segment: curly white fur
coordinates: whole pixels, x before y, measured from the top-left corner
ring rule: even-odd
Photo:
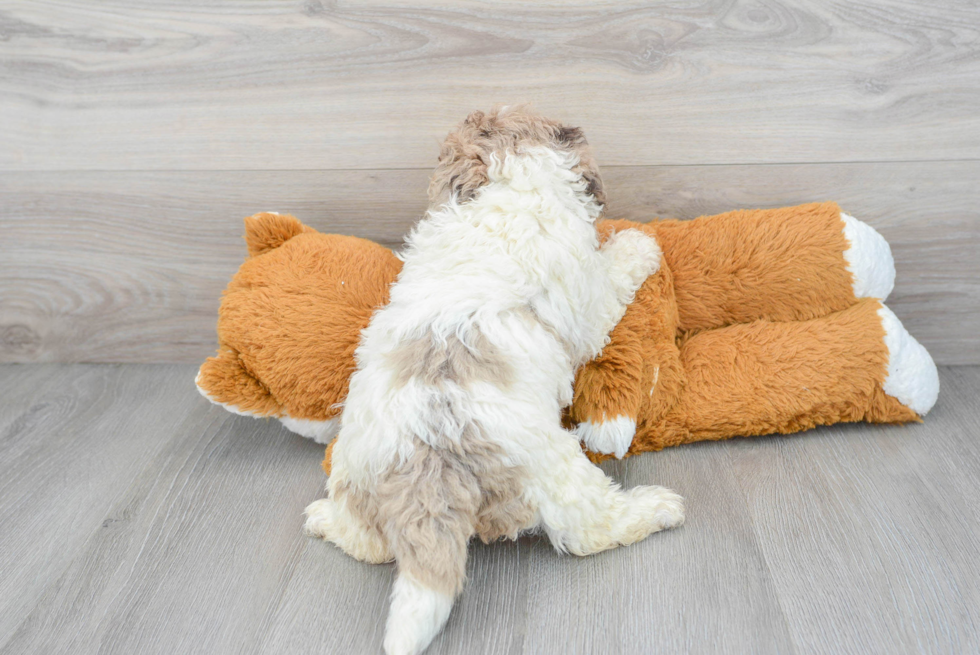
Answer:
[[[658,244],[638,231],[622,231],[600,248],[594,224],[600,209],[573,168],[577,162],[575,154],[535,146],[492,162],[489,183],[465,205],[451,202],[429,213],[409,237],[402,271],[391,291],[390,303],[375,314],[361,341],[333,457],[329,499],[309,506],[308,530],[367,560],[390,552],[400,563],[384,643],[389,655],[421,652],[444,625],[464,567],[459,566],[431,579],[450,580],[449,587],[426,581],[425,549],[455,553],[479,528],[475,513],[491,502],[476,496],[478,507],[466,509],[471,485],[510,479],[506,476],[520,470],[517,504],[529,511],[512,532],[542,528],[558,550],[583,555],[633,542],[683,521],[682,498],[662,487],[640,487],[624,492],[586,459],[576,436],[560,427],[561,410],[571,402],[575,368],[599,353],[639,285],[660,266]],[[462,342],[475,362],[492,351],[496,369],[464,381],[447,374],[434,381],[406,375],[404,360],[392,357],[419,340],[444,346]],[[440,502],[415,508],[411,503],[444,484]],[[384,494],[410,478],[428,487],[408,488],[386,501]],[[440,506],[447,516],[426,525]],[[467,454],[480,451],[479,465]],[[422,533],[422,545],[410,543]]]

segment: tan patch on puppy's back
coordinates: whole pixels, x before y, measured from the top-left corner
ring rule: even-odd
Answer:
[[[443,340],[430,333],[423,337],[404,343],[388,355],[388,362],[395,372],[395,384],[401,388],[414,378],[423,385],[438,386],[446,380],[464,387],[476,382],[486,382],[504,389],[513,382],[514,372],[509,362],[477,327],[468,333],[467,343],[455,334]]]
[[[349,509],[382,535],[395,555],[400,569],[425,586],[447,594],[459,593],[464,579],[467,542],[475,534],[486,542],[503,537],[514,538],[534,520],[534,511],[523,498],[523,480],[528,476],[524,468],[506,465],[503,449],[471,425],[465,428],[457,449],[435,448],[419,440],[415,441],[413,454],[404,462],[383,473],[373,493],[348,486],[336,490],[338,501],[346,499]]]

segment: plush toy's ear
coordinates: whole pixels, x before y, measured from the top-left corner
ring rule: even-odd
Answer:
[[[245,238],[249,253],[253,257],[279,247],[293,237],[306,232],[317,232],[314,229],[306,226],[293,216],[269,212],[262,212],[249,217],[245,218]]]
[[[278,417],[281,413],[281,407],[266,387],[259,383],[245,368],[238,353],[230,348],[222,347],[214,357],[210,357],[202,364],[195,381],[197,388],[204,397],[213,402],[236,414],[257,417]]]

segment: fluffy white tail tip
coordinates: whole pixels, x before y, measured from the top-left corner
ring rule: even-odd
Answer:
[[[887,375],[882,389],[921,416],[927,414],[935,404],[939,391],[939,379],[936,365],[926,349],[909,334],[896,316],[887,307],[883,306],[878,310],[885,332],[885,342],[889,352]]]
[[[384,644],[385,655],[417,655],[425,650],[447,621],[453,604],[453,596],[441,593],[422,586],[403,574],[399,574],[395,581],[387,623]]]

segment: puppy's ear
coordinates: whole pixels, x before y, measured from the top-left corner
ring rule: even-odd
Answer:
[[[494,147],[491,135],[494,120],[482,112],[478,111],[472,113],[453,131],[446,138],[441,149],[436,168],[431,178],[428,193],[431,204],[435,206],[447,202],[454,196],[461,204],[472,199],[479,188],[489,181],[487,174],[489,159]]]
[[[475,111],[470,114],[467,117],[464,121],[464,124],[479,127],[485,122],[486,114],[481,111]]]
[[[587,193],[593,196],[598,204],[602,205],[606,205],[606,198],[602,179],[598,171],[591,168],[587,168],[582,171],[583,178],[587,184]]]
[[[487,173],[488,167],[481,156],[483,152],[480,148],[467,147],[455,139],[447,139],[439,158],[438,164],[431,178],[428,193],[431,205],[443,204],[454,197],[462,204],[473,198],[479,188],[489,181]]]
[[[555,143],[557,147],[568,150],[577,151],[580,155],[581,159],[577,170],[582,176],[587,185],[587,192],[594,197],[597,203],[604,205],[606,200],[603,182],[597,166],[591,154],[588,142],[581,128],[560,125],[555,128]]]
[[[556,130],[556,142],[559,147],[567,149],[576,149],[588,145],[588,143],[581,128],[559,125]]]

